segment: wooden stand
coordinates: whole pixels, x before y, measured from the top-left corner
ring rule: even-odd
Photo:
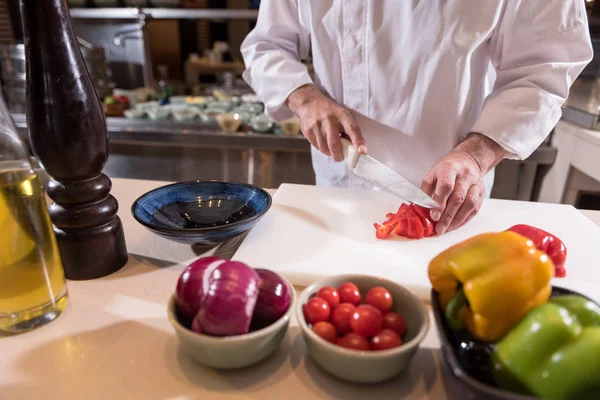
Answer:
[[[75,280],[93,279],[113,273],[125,265],[128,258],[121,221],[117,216],[118,204],[115,198],[110,195],[111,181],[102,171],[108,156],[108,138],[105,119],[78,45],[65,0],[20,0],[20,4],[27,61],[27,116],[31,145],[35,155],[53,179],[48,186],[48,194],[53,201],[49,209],[67,278]]]

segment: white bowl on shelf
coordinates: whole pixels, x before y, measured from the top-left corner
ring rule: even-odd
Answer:
[[[168,119],[171,113],[171,110],[167,108],[162,107],[159,107],[155,108],[146,110],[146,112],[151,120],[164,120]]]
[[[176,121],[188,121],[192,120],[196,118],[198,114],[197,110],[191,107],[184,107],[186,108],[172,110],[172,112],[173,116]]]
[[[191,108],[186,104],[179,104],[177,103],[175,104],[171,103],[173,104],[168,104],[161,107],[162,108],[170,110],[171,112],[178,111],[187,110],[185,109]]]
[[[137,109],[136,108],[132,109],[128,109],[123,111],[124,115],[127,119],[144,119],[146,115],[146,111],[141,109]]]
[[[246,94],[241,96],[241,101],[245,103],[262,103],[262,102],[259,97],[255,94]]]
[[[150,101],[146,102],[137,103],[134,108],[141,110],[147,110],[156,108],[160,107],[160,103],[157,101]]]
[[[169,99],[169,100],[172,105],[179,104],[186,104],[186,99],[189,97],[185,96],[171,96]]]
[[[198,114],[202,122],[208,124],[213,124],[217,122],[216,119],[217,116],[223,114],[219,111],[211,110],[203,110],[198,112]]]

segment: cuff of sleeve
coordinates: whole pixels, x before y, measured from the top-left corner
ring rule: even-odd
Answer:
[[[479,118],[470,131],[484,135],[509,152],[508,159],[523,160],[527,158],[538,148],[560,119],[561,115],[560,107],[551,97],[540,91],[527,90],[520,93],[506,93],[486,101]]]
[[[275,121],[280,122],[294,117],[295,115],[285,104],[290,94],[300,87],[305,85],[314,83],[309,74],[307,72],[284,82],[274,82],[273,84],[279,86],[276,94],[263,99],[265,106],[265,112],[268,117]],[[252,80],[250,70],[245,70],[242,75],[243,79],[252,87]]]
[[[508,143],[500,138],[481,129],[477,130],[475,125],[471,132],[476,133],[483,135],[494,142],[504,149],[504,150],[508,152],[506,159],[513,160],[522,160],[521,155],[520,157],[519,152]]]

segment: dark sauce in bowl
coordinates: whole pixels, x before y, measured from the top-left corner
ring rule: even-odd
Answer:
[[[208,200],[202,200],[195,202],[175,202],[164,205],[155,212],[150,223],[169,228],[188,229],[194,229],[207,228],[227,225],[244,220],[256,215],[256,211],[251,207],[245,203],[227,199],[212,199]]]

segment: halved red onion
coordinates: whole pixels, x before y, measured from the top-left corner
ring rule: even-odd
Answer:
[[[176,288],[176,301],[177,307],[182,317],[188,320],[192,320],[196,315],[200,307],[200,302],[204,295],[204,279],[205,272],[209,269],[213,269],[227,261],[215,256],[199,258],[186,267],[180,276]]]
[[[243,334],[248,332],[252,316],[258,296],[259,276],[256,271],[242,262],[229,261],[219,265],[213,269],[210,274],[206,273],[204,281],[208,282],[198,315],[199,324],[204,333],[216,336],[226,336]]]
[[[253,330],[261,329],[273,323],[283,316],[290,306],[291,300],[291,295],[289,292],[288,286],[281,276],[271,270],[261,269],[255,269],[260,278],[259,285],[259,293],[252,320],[251,326]]]
[[[192,321],[191,326],[192,331],[196,332],[197,333],[203,333],[200,325],[198,315],[196,315]]]

